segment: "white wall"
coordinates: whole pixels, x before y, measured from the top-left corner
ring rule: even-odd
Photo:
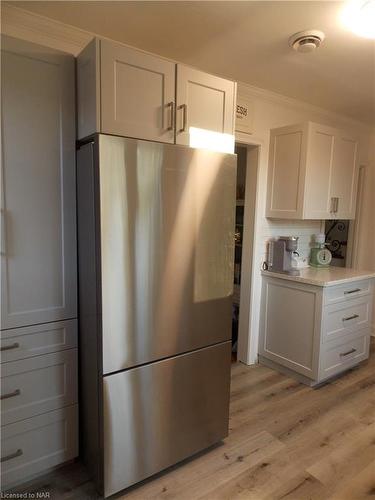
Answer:
[[[292,124],[307,120],[345,129],[349,132],[360,137],[360,162],[367,165],[368,175],[363,201],[363,217],[358,233],[358,252],[356,260],[356,267],[363,269],[375,269],[374,256],[375,229],[373,221],[375,217],[374,204],[374,185],[369,183],[374,181],[374,138],[369,127],[360,123],[301,102],[243,84],[238,84],[238,97],[244,96],[252,101],[254,110],[253,125],[253,134],[249,135],[241,133],[236,134],[236,140],[243,143],[260,144],[260,150],[256,212],[253,271],[251,293],[251,304],[249,317],[247,321],[250,326],[250,335],[248,339],[240,338],[238,358],[245,363],[253,363],[257,361],[261,286],[261,278],[260,269],[265,258],[267,241],[272,237],[283,235],[294,235],[300,237],[300,246],[301,254],[308,255],[312,235],[320,230],[320,221],[301,221],[273,220],[265,218],[267,173],[268,165],[269,134],[271,128]]]
[[[250,337],[243,339],[240,343],[239,360],[248,363],[257,362],[257,352],[259,325],[261,277],[260,268],[265,256],[266,242],[269,237],[290,234],[300,236],[300,250],[304,253],[308,252],[311,235],[319,231],[320,222],[302,221],[293,222],[268,220],[264,217],[266,201],[266,189],[269,135],[269,129],[306,120],[310,120],[345,129],[361,137],[360,152],[361,163],[366,165],[366,182],[361,207],[362,219],[358,229],[358,240],[357,253],[354,257],[355,266],[359,268],[375,269],[375,229],[374,225],[375,215],[375,129],[371,130],[365,125],[302,102],[244,84],[238,84],[238,94],[249,97],[254,103],[254,133],[250,135],[241,133],[235,134],[238,142],[260,145],[260,150],[254,234],[254,259],[252,269],[252,287],[248,287],[252,302],[246,309],[248,313],[247,321],[250,326]],[[77,55],[94,34],[33,14],[9,5],[2,6],[2,18],[1,29],[3,33],[61,50]],[[249,242],[248,248],[252,248]]]
[[[364,176],[362,197],[358,200],[358,211],[360,215],[358,222],[358,229],[355,235],[353,262],[353,267],[371,270],[375,271],[375,133],[373,133],[369,142],[369,160],[364,168]],[[373,312],[373,317],[372,334],[375,335],[375,297],[374,295]]]

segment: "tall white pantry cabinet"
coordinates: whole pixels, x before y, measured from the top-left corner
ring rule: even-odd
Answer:
[[[74,57],[45,47],[2,36],[1,72],[2,100],[1,231],[1,426],[1,482],[4,489],[46,469],[73,458],[78,454],[77,341],[75,161],[75,64]]]

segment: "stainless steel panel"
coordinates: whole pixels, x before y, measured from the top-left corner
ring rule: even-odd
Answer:
[[[104,489],[105,497],[111,495],[209,446],[228,435],[228,427],[231,343],[226,342],[215,346],[104,377]]]
[[[103,372],[108,373],[227,340],[231,338],[231,306],[232,298],[236,167],[235,156],[196,149],[101,135],[99,141],[100,197],[103,346]]]

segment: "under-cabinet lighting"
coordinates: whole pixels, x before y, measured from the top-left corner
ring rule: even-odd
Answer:
[[[375,39],[375,0],[351,0],[346,4],[342,13],[342,21],[345,26],[357,35],[362,37]]]
[[[194,127],[190,127],[189,130],[190,147],[208,149],[214,151],[226,153],[234,153],[234,135],[216,132],[204,129]]]

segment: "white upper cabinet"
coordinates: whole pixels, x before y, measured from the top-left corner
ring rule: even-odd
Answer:
[[[173,143],[174,139],[173,125],[174,121],[175,69],[175,65],[171,62],[106,41],[100,41],[101,49],[101,121],[102,131],[118,135],[137,137],[142,137],[146,139]]]
[[[1,209],[2,221],[1,276],[2,306],[1,328],[5,329],[73,318],[77,315],[76,296],[76,237],[75,214],[75,92],[74,57],[54,50],[11,38],[2,37],[1,79],[2,87],[2,175]]]
[[[339,219],[351,219],[355,218],[356,199],[359,161],[358,141],[342,132],[338,131],[335,138],[336,142],[336,147],[334,148],[333,163],[331,186],[331,197],[337,200],[335,207],[336,212],[335,217]]]
[[[190,137],[189,128],[193,127],[210,131],[227,134],[234,134],[234,114],[236,94],[236,83],[180,64],[177,64],[177,70],[176,143],[186,145],[190,145]]]
[[[106,40],[94,39],[83,51],[78,57],[78,137],[81,139],[96,132],[146,139],[169,143],[174,143],[175,87],[175,64],[166,60]]]
[[[169,143],[190,144],[189,128],[193,127],[221,133],[233,134],[234,128],[236,83],[178,64],[176,77],[176,63],[107,40],[95,39],[79,54],[77,62],[78,75],[78,138],[81,139],[97,132]]]
[[[297,219],[353,219],[355,215],[355,204],[358,169],[358,140],[334,128],[310,122],[271,130],[268,181],[267,208],[266,217]]]

